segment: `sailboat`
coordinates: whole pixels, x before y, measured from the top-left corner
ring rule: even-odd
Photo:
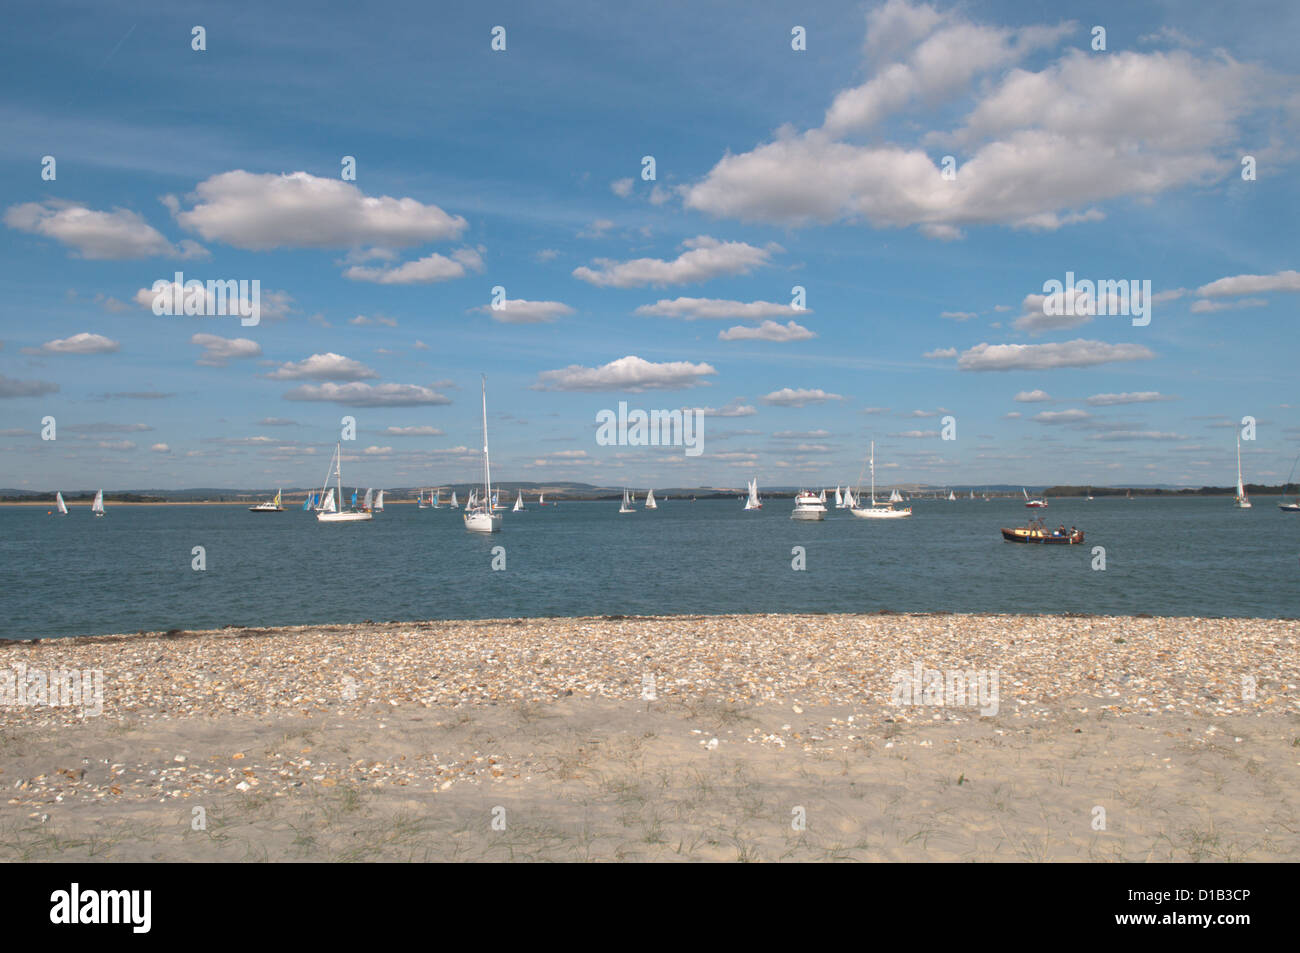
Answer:
[[[823,488],[820,493],[818,500],[821,504],[825,504],[827,501],[827,491]]]
[[[627,513],[631,513],[635,512],[634,506],[632,505],[634,498],[629,495],[629,489],[625,488],[623,497],[619,512],[620,514]]]
[[[947,498],[948,501],[956,501],[955,491],[951,490],[950,491]]]
[[[655,499],[653,490],[652,488],[648,491],[643,508],[652,510],[657,509],[658,505]]]
[[[1252,507],[1243,484],[1241,465],[1240,436],[1238,433],[1237,440],[1237,480],[1235,504],[1236,508],[1246,509]]]
[[[356,506],[356,490],[352,496],[353,508],[346,511],[335,508],[333,489],[328,486],[328,479],[331,474],[328,470],[321,492],[325,502],[315,516],[319,522],[344,522],[367,521],[372,520],[372,514],[367,511],[357,511]],[[343,495],[341,480],[341,443],[336,446],[336,453],[331,464],[331,469],[336,477],[340,503]]]
[[[539,496],[538,505],[543,506],[549,505],[544,501],[544,492],[539,492]]]
[[[837,484],[834,497],[836,508],[844,508],[845,504],[841,492],[840,486]]]
[[[454,509],[459,509],[459,504],[456,493],[453,489],[449,503],[450,507]]]
[[[512,512],[519,512],[525,509],[522,497],[522,490],[518,490],[517,498],[512,509]]]
[[[888,502],[895,503],[903,502],[903,498],[898,489],[894,487],[888,499]]]
[[[1127,489],[1126,492],[1126,500],[1132,503],[1133,499],[1131,489]]]
[[[874,441],[872,441],[869,462],[871,482],[871,507],[858,506],[851,509],[852,516],[863,518],[901,518],[911,516],[912,508],[898,509],[893,508],[893,496],[898,495],[896,490],[889,501],[877,501],[874,492]]]
[[[373,503],[374,493],[373,488],[368,488],[361,509],[364,511],[371,512]]]
[[[62,496],[61,491],[56,491],[56,505],[58,512],[62,515],[68,515],[68,509]]]
[[[1029,499],[1026,489],[1022,487],[1022,494],[1024,495],[1026,508],[1046,508],[1048,504],[1045,498]]]
[[[383,512],[384,508],[384,489],[379,489],[376,493],[373,508],[373,512]]]
[[[433,491],[428,491],[428,498],[426,498],[426,490],[420,489],[417,493],[417,505],[419,509],[431,508],[432,504]]]
[[[758,510],[762,508],[762,503],[759,497],[757,485],[757,478],[752,478],[748,484],[748,495],[743,509],[747,511],[754,510]]]
[[[483,444],[483,489],[484,495],[481,501],[476,500],[472,508],[468,502],[463,518],[466,530],[474,532],[490,533],[500,531],[503,519],[500,514],[493,512],[492,505],[493,500],[491,487],[489,446],[487,432],[486,403],[486,377],[482,375],[482,422]]]
[[[103,517],[105,513],[103,501],[103,490],[99,489],[94,498],[92,506],[92,511],[95,517]]]
[[[969,494],[969,499],[973,502],[976,498],[975,492],[972,487]]]
[[[277,489],[277,493],[272,501],[265,502],[249,507],[250,512],[282,512],[284,508],[282,505],[282,491]]]
[[[1300,513],[1300,493],[1297,494],[1291,503],[1285,502],[1285,491],[1292,483],[1291,478],[1294,474],[1296,462],[1293,462],[1293,466],[1286,485],[1284,487],[1282,500],[1278,505],[1280,510],[1287,512]],[[1300,456],[1298,456],[1296,461],[1300,461]]]

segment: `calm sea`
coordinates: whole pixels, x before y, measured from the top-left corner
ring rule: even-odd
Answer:
[[[503,532],[489,536],[466,533],[458,511],[393,504],[370,524],[321,524],[301,509],[262,515],[234,506],[112,506],[101,520],[79,505],[67,517],[49,516],[43,507],[0,507],[0,636],[20,638],[223,626],[556,615],[914,610],[1286,617],[1300,616],[1300,516],[1279,512],[1275,498],[1257,498],[1254,510],[1237,511],[1228,499],[1054,500],[1044,514],[1050,525],[1076,525],[1087,533],[1085,546],[1046,547],[1003,543],[998,528],[1019,525],[1032,513],[1015,501],[915,502],[911,519],[877,523],[832,510],[820,524],[789,520],[791,500],[772,500],[759,512],[743,513],[740,501],[667,501],[658,510],[619,515],[617,502],[572,502],[505,515]],[[806,571],[792,570],[794,546],[804,547]],[[192,569],[196,545],[204,547],[206,570]],[[494,547],[504,547],[505,570],[493,571]],[[1104,547],[1105,570],[1093,569],[1095,546]]]

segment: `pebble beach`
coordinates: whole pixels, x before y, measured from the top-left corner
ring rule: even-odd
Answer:
[[[1300,856],[1300,623],[1294,620],[943,614],[811,615],[768,614],[382,623],[155,633],[0,643],[0,671],[19,673],[99,673],[99,695],[60,705],[8,692],[0,709],[0,857],[10,860],[1293,860]],[[949,691],[929,692],[931,672]]]

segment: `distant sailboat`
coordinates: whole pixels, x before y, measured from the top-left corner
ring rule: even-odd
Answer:
[[[1240,437],[1238,433],[1237,440],[1237,480],[1235,504],[1237,508],[1245,509],[1253,507],[1247,495],[1243,482],[1241,464]]]
[[[894,488],[889,497],[888,502],[895,503],[903,502],[903,498],[898,489]]]
[[[874,441],[872,441],[869,462],[871,481],[871,505],[867,507],[858,506],[851,509],[852,516],[863,518],[885,519],[890,518],[904,518],[909,516],[913,513],[910,507],[903,509],[894,509],[892,504],[894,496],[898,494],[896,489],[892,495],[890,501],[877,501],[874,492]]]
[[[825,504],[827,501],[827,491],[823,488],[820,493],[818,500],[821,504]]]
[[[525,509],[522,497],[522,490],[518,490],[517,498],[512,509],[512,512],[519,512]]]
[[[419,509],[431,508],[432,504],[433,491],[428,491],[428,498],[426,498],[426,490],[420,489],[417,493],[417,505]]]
[[[652,488],[648,491],[643,508],[652,510],[657,509],[658,504],[655,499],[653,490]]]
[[[539,492],[539,496],[538,505],[543,506],[548,505],[544,500],[544,492]]]
[[[1291,504],[1285,501],[1285,492],[1287,488],[1292,485],[1292,478],[1297,464],[1293,461],[1293,466],[1286,485],[1284,487],[1282,500],[1278,505],[1280,510],[1287,512],[1300,513],[1300,493],[1297,494]],[[1298,456],[1296,461],[1300,461],[1300,456]]]
[[[449,503],[450,507],[454,509],[458,509],[459,505],[456,492],[453,490]]]
[[[282,499],[282,491],[278,490],[273,500],[249,507],[250,512],[283,512]]]
[[[376,493],[373,509],[374,512],[382,512],[384,509],[384,489],[379,489]]]
[[[486,402],[486,379],[484,374],[482,380],[482,423],[483,445],[483,500],[472,507],[468,503],[463,518],[466,529],[473,532],[491,533],[500,531],[503,517],[492,510],[493,500],[490,475],[490,459],[487,429]]]
[[[973,487],[970,491],[969,495],[969,499],[973,501],[977,498],[976,497]]]
[[[341,444],[338,444],[331,466],[332,473],[327,471],[325,483],[322,487],[322,495],[325,499],[325,503],[315,516],[319,522],[345,522],[368,521],[372,519],[372,514],[367,511],[357,511],[356,506],[357,494],[355,490],[352,496],[352,509],[347,511],[335,508],[333,489],[328,487],[328,479],[330,475],[336,476],[339,500],[342,501],[341,468]]]
[[[840,486],[837,483],[834,496],[835,508],[844,508],[845,503],[841,494]]]
[[[105,514],[103,499],[103,490],[99,489],[94,498],[92,506],[92,511],[95,517],[103,517]]]
[[[762,508],[762,503],[759,497],[757,485],[757,478],[755,477],[748,482],[748,495],[743,509],[747,511],[754,510],[758,510]]]
[[[58,512],[62,515],[68,515],[68,509],[62,496],[61,491],[57,491],[56,494],[56,504]]]
[[[373,488],[368,488],[365,495],[361,509],[368,512],[372,511],[374,493]]]
[[[634,498],[630,495],[629,490],[625,488],[623,497],[619,512],[620,514],[627,513],[631,513],[635,512],[634,506],[632,505]]]
[[[948,501],[956,501],[955,491],[951,490],[950,491],[947,498]]]
[[[1022,493],[1025,499],[1025,507],[1030,508],[1046,508],[1048,505],[1045,498],[1029,499],[1027,492],[1022,486]]]

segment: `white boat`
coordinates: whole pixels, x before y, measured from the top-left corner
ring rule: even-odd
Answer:
[[[973,501],[976,499],[976,496],[973,489],[971,489],[969,495],[969,499]]]
[[[620,514],[627,513],[631,513],[636,512],[632,504],[634,499],[625,487],[623,498],[619,511]]]
[[[819,496],[802,489],[796,496],[794,508],[791,515],[791,519],[815,521],[823,520],[826,512],[826,507],[823,499],[825,491]]]
[[[748,484],[748,495],[743,509],[747,511],[754,510],[758,510],[762,508],[762,503],[759,497],[757,485],[757,478],[752,478]]]
[[[544,493],[539,492],[539,496],[538,505],[543,506],[547,505],[544,500]]]
[[[250,512],[283,512],[282,499],[282,491],[278,490],[273,500],[249,507]]]
[[[103,501],[103,490],[99,489],[94,498],[92,505],[92,511],[95,517],[103,517],[105,513]]]
[[[1286,493],[1286,489],[1291,486],[1296,466],[1296,462],[1293,462],[1293,467],[1283,491],[1282,500],[1278,505],[1279,509],[1285,512],[1300,513],[1300,493],[1297,494],[1291,503],[1287,503],[1285,499]],[[1300,462],[1300,456],[1297,456],[1297,462]]]
[[[955,492],[950,490],[948,497],[947,496],[948,501],[956,501]]]
[[[1240,434],[1237,435],[1237,478],[1235,506],[1242,509],[1253,508],[1245,489],[1243,482],[1241,465]]]
[[[1046,508],[1048,504],[1045,498],[1030,499],[1024,487],[1022,487],[1022,491],[1025,501],[1024,505],[1028,508]]]
[[[894,488],[891,493],[888,502],[893,503],[903,502],[903,498],[897,488]]]
[[[525,509],[522,497],[522,490],[519,490],[517,497],[511,512],[519,512]]]
[[[894,509],[892,504],[893,496],[897,495],[896,489],[889,500],[883,501],[877,501],[874,494],[874,441],[872,441],[869,462],[871,482],[870,497],[871,503],[869,507],[854,507],[851,511],[852,515],[859,518],[876,519],[892,519],[909,517],[912,513],[912,508]]]
[[[322,489],[322,495],[325,501],[321,509],[317,512],[316,517],[319,522],[353,522],[368,521],[372,519],[372,514],[367,511],[360,511],[355,508],[355,490],[353,495],[354,507],[349,510],[336,509],[334,501],[333,488],[327,487],[330,474],[336,476],[340,504],[343,497],[341,481],[341,443],[336,445],[336,453],[331,465],[332,474],[328,470]]]
[[[384,489],[379,489],[376,494],[373,506],[373,512],[383,512],[384,508]]]
[[[368,512],[372,512],[374,493],[373,488],[368,488],[365,495],[361,509]]]
[[[657,509],[658,505],[655,499],[653,490],[652,488],[648,491],[643,508],[652,510]]]
[[[453,489],[449,503],[450,507],[454,509],[459,509],[459,502],[458,502],[456,493]]]
[[[466,510],[463,515],[465,527],[468,531],[486,533],[499,532],[504,518],[499,513],[493,512],[491,504],[493,500],[490,475],[490,458],[487,432],[486,403],[486,379],[484,374],[482,380],[482,422],[483,444],[483,498],[481,502],[475,499],[473,505],[467,502]]]
[[[417,505],[419,509],[429,508],[433,506],[433,491],[428,491],[428,498],[426,498],[426,490],[420,489],[417,493]]]
[[[837,484],[835,491],[834,498],[835,508],[844,508],[844,501],[841,492],[840,486]]]
[[[61,491],[57,491],[56,494],[56,505],[58,512],[62,515],[68,515],[68,509],[62,496]]]

